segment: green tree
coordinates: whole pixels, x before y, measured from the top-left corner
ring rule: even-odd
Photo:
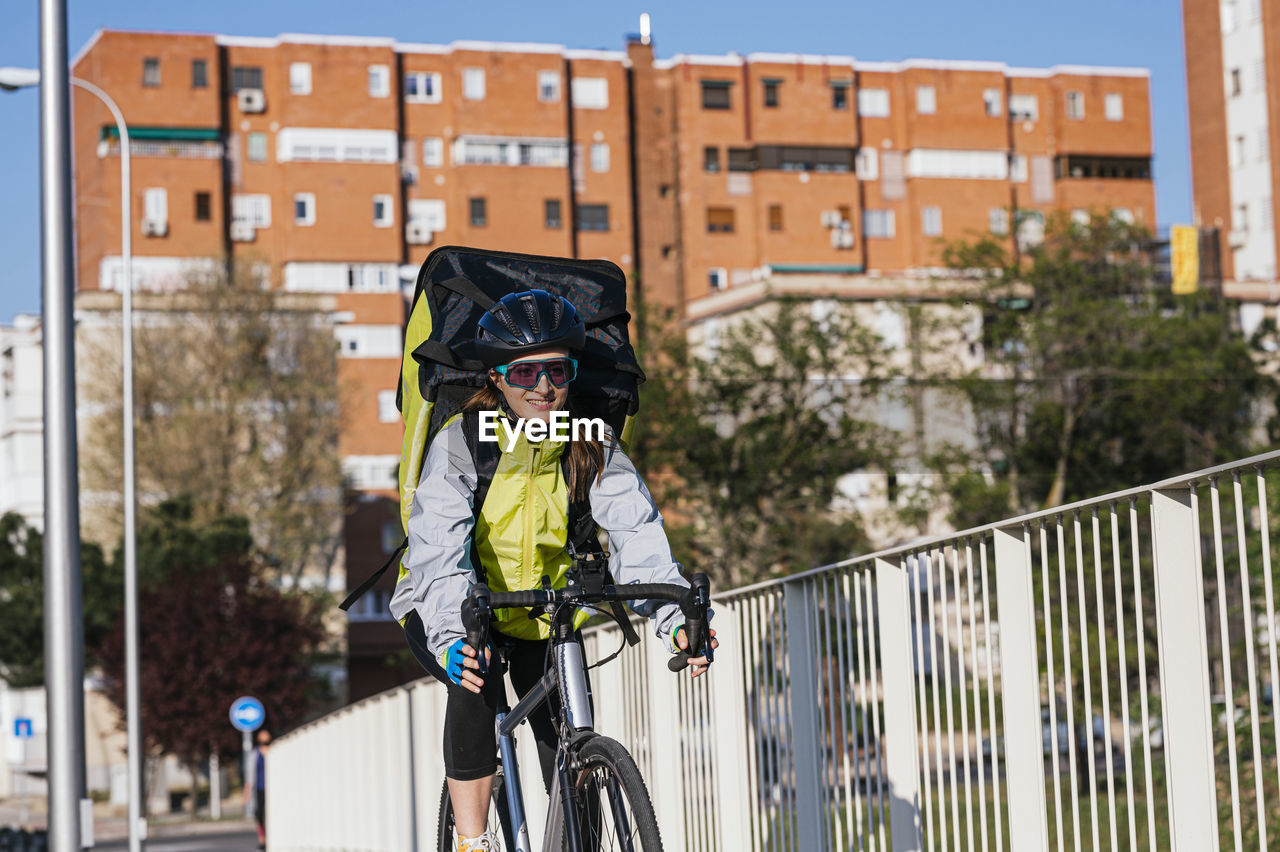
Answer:
[[[1099,213],[1083,226],[1061,215],[1050,219],[1043,243],[1013,258],[993,239],[949,245],[944,255],[949,266],[976,283],[962,295],[984,308],[985,365],[954,384],[974,411],[982,457],[995,473],[994,488],[972,473],[972,466],[947,460],[958,516],[970,521],[972,503],[990,509],[1007,494],[1006,509],[1019,511],[1060,504],[1247,455],[1255,445],[1261,407],[1275,401],[1276,382],[1259,367],[1248,341],[1231,328],[1226,303],[1205,294],[1176,297],[1155,284],[1144,231]]]
[[[299,723],[327,698],[327,687],[315,670],[327,638],[322,617],[332,602],[322,596],[285,590],[263,580],[263,566],[255,560],[248,521],[226,516],[206,524],[197,518],[191,500],[181,499],[163,502],[141,527],[139,538],[140,693],[143,731],[149,748],[178,755],[190,768],[202,765],[216,748],[221,759],[233,762],[239,750],[239,736],[227,722],[228,708],[239,695],[253,694],[265,703],[268,726],[279,730]],[[118,621],[102,647],[101,658],[111,700],[124,708],[124,624]]]
[[[704,340],[701,351],[693,351],[673,322],[649,316],[641,355],[648,375],[633,452],[664,511],[677,557],[694,569],[711,572],[720,584],[736,586],[846,557],[867,543],[863,521],[852,511],[835,509],[839,478],[861,468],[885,465],[892,456],[892,435],[871,421],[867,412],[893,373],[881,338],[860,323],[851,304],[826,304],[824,313],[799,300],[783,299],[726,327],[718,341]]]
[[[44,684],[43,536],[15,512],[0,516],[0,625],[0,677],[14,688],[38,687]],[[105,636],[113,627],[123,604],[121,575],[117,564],[106,561],[100,548],[90,543],[83,543],[80,552],[84,620],[83,625],[87,664],[92,667],[97,661],[96,652]]]

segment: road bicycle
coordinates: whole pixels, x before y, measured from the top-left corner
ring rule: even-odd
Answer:
[[[686,668],[689,659],[705,655],[710,663],[713,653],[707,625],[710,588],[706,574],[695,574],[689,587],[672,584],[606,584],[603,569],[579,558],[564,589],[550,589],[545,577],[540,591],[492,592],[483,583],[472,586],[462,612],[469,646],[485,648],[492,609],[531,607],[550,616],[552,626],[547,669],[539,682],[511,709],[503,689],[496,715],[499,764],[486,826],[502,840],[502,850],[533,852],[523,802],[521,774],[516,757],[514,729],[545,701],[559,697],[555,721],[559,737],[541,849],[569,852],[660,852],[662,845],[656,818],[642,775],[623,745],[595,732],[582,641],[573,626],[576,611],[613,602],[661,600],[680,604],[690,649],[673,656],[667,666],[674,673]],[[455,845],[454,819],[446,780],[442,791],[438,834],[440,852],[453,852]],[[490,659],[488,677],[505,676],[506,662],[500,646]]]

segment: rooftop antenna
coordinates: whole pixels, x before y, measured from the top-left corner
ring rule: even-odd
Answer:
[[[640,43],[648,46],[651,42],[651,23],[650,14],[646,12],[640,15]]]

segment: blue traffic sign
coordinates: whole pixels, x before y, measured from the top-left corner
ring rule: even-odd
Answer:
[[[20,739],[31,738],[34,736],[32,719],[19,717],[14,719],[14,737]]]
[[[233,727],[242,732],[252,732],[261,727],[265,719],[265,710],[262,703],[258,699],[248,696],[242,696],[233,703],[230,710],[230,719]]]

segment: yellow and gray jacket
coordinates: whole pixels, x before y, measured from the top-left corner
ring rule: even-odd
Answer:
[[[566,444],[549,440],[531,443],[522,432],[509,452],[504,441],[493,479],[478,511],[473,506],[477,485],[476,467],[458,416],[451,419],[431,441],[409,515],[407,549],[390,606],[391,614],[402,623],[414,608],[420,615],[431,651],[437,656],[465,634],[461,620],[461,605],[471,584],[481,575],[493,591],[534,589],[546,575],[553,588],[563,588],[571,561],[567,548],[570,500],[560,461]],[[593,480],[589,495],[590,511],[597,525],[609,535],[609,566],[616,583],[671,583],[686,585],[671,554],[660,513],[632,462],[614,441],[606,441],[602,476]],[[674,653],[671,632],[683,622],[678,605],[664,602],[631,601],[631,608],[650,619],[656,633]],[[550,636],[545,619],[530,620],[525,609],[496,611],[492,627],[515,638],[538,639]],[[477,553],[482,573],[474,570],[472,554]],[[591,615],[581,611],[579,623]]]

